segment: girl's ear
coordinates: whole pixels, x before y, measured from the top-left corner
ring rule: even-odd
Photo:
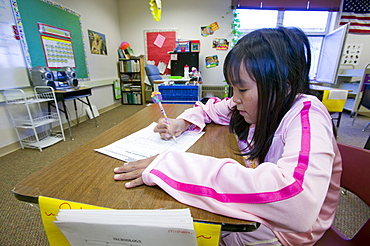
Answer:
[[[288,80],[287,83],[287,91],[286,96],[288,96],[291,92],[291,84]]]

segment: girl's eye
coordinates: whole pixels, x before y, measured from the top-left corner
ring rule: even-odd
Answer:
[[[239,92],[246,92],[248,90],[246,89],[239,89]]]

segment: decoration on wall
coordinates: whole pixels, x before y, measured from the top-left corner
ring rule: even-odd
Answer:
[[[164,35],[158,34],[154,42],[154,46],[155,45],[160,48],[162,48],[163,45],[166,39],[166,37],[162,36]]]
[[[169,64],[170,56],[169,52],[173,52],[176,47],[176,43],[177,29],[159,29],[157,30],[144,30],[145,44],[146,57],[146,61],[154,61],[154,65],[158,66],[160,62],[167,63]],[[158,35],[165,37],[161,39],[165,40],[164,41],[160,48],[157,42]],[[164,74],[169,74],[170,72],[167,68]]]
[[[358,64],[358,63],[360,56],[362,50],[363,44],[346,44],[343,51],[343,55],[341,60],[341,64],[343,64],[350,65],[350,64],[354,65]]]
[[[161,9],[162,7],[161,0],[150,0],[149,3],[150,6],[150,10],[152,14],[154,20],[156,21],[160,21],[161,19]]]
[[[218,39],[214,39],[213,43],[212,48],[215,48],[217,50],[228,50],[229,44],[228,40],[226,39],[220,39],[216,38]]]
[[[370,8],[369,1],[348,0],[344,0],[343,2],[339,25],[344,25],[348,23],[351,23],[349,27],[349,33],[364,34],[370,34]]]
[[[16,25],[12,25],[13,33],[14,33],[14,37],[16,40],[20,40],[20,35],[18,29]]]
[[[233,20],[231,24],[231,30],[232,28],[231,35],[232,33],[232,38],[231,43],[232,41],[232,47],[236,45],[237,41],[242,37],[243,33],[244,32],[239,31],[240,25],[239,13],[234,9],[233,12]]]
[[[176,42],[176,51],[179,52],[189,52],[190,50],[190,40],[179,40],[177,41]]]
[[[211,23],[210,25],[206,26],[202,26],[201,29],[201,35],[204,37],[206,37],[210,35],[213,35],[214,32],[219,29],[218,23],[216,22]]]
[[[209,68],[216,67],[220,64],[219,63],[218,55],[215,55],[211,56],[207,56],[205,59],[206,64],[206,68]]]
[[[88,35],[90,47],[90,50],[91,54],[107,55],[107,48],[105,35],[91,30],[88,30]]]
[[[47,64],[47,67],[52,68],[71,67],[76,68],[73,49],[71,41],[59,38],[41,35],[41,38],[44,50],[46,60]]]
[[[71,37],[71,31],[67,30],[53,26],[42,23],[38,23],[38,28],[42,42],[43,48],[44,53],[47,65],[50,68],[55,68],[66,67],[66,66],[75,68],[76,67],[74,54]]]
[[[190,43],[190,47],[191,45],[190,50],[192,52],[200,52],[200,40],[191,40]]]

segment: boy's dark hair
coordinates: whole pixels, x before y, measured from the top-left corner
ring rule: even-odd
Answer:
[[[272,142],[274,134],[282,119],[287,112],[291,107],[297,95],[301,93],[309,94],[309,75],[311,60],[310,44],[304,32],[297,28],[291,28],[279,27],[277,28],[261,29],[251,32],[239,40],[235,46],[228,54],[225,60],[223,69],[226,80],[229,85],[241,85],[240,70],[244,68],[251,77],[256,81],[258,90],[258,110],[254,135],[252,141],[252,148],[244,155],[249,155],[249,159],[257,159],[261,162],[263,162],[268,152]],[[246,122],[234,106],[231,111],[231,115],[230,130],[238,135],[240,140],[247,140],[250,124]]]

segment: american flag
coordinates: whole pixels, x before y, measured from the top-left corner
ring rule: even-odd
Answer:
[[[370,1],[368,0],[344,0],[343,3],[342,13],[341,14],[340,25],[343,25],[349,22],[351,23],[350,26],[349,32],[351,33],[370,34]]]

